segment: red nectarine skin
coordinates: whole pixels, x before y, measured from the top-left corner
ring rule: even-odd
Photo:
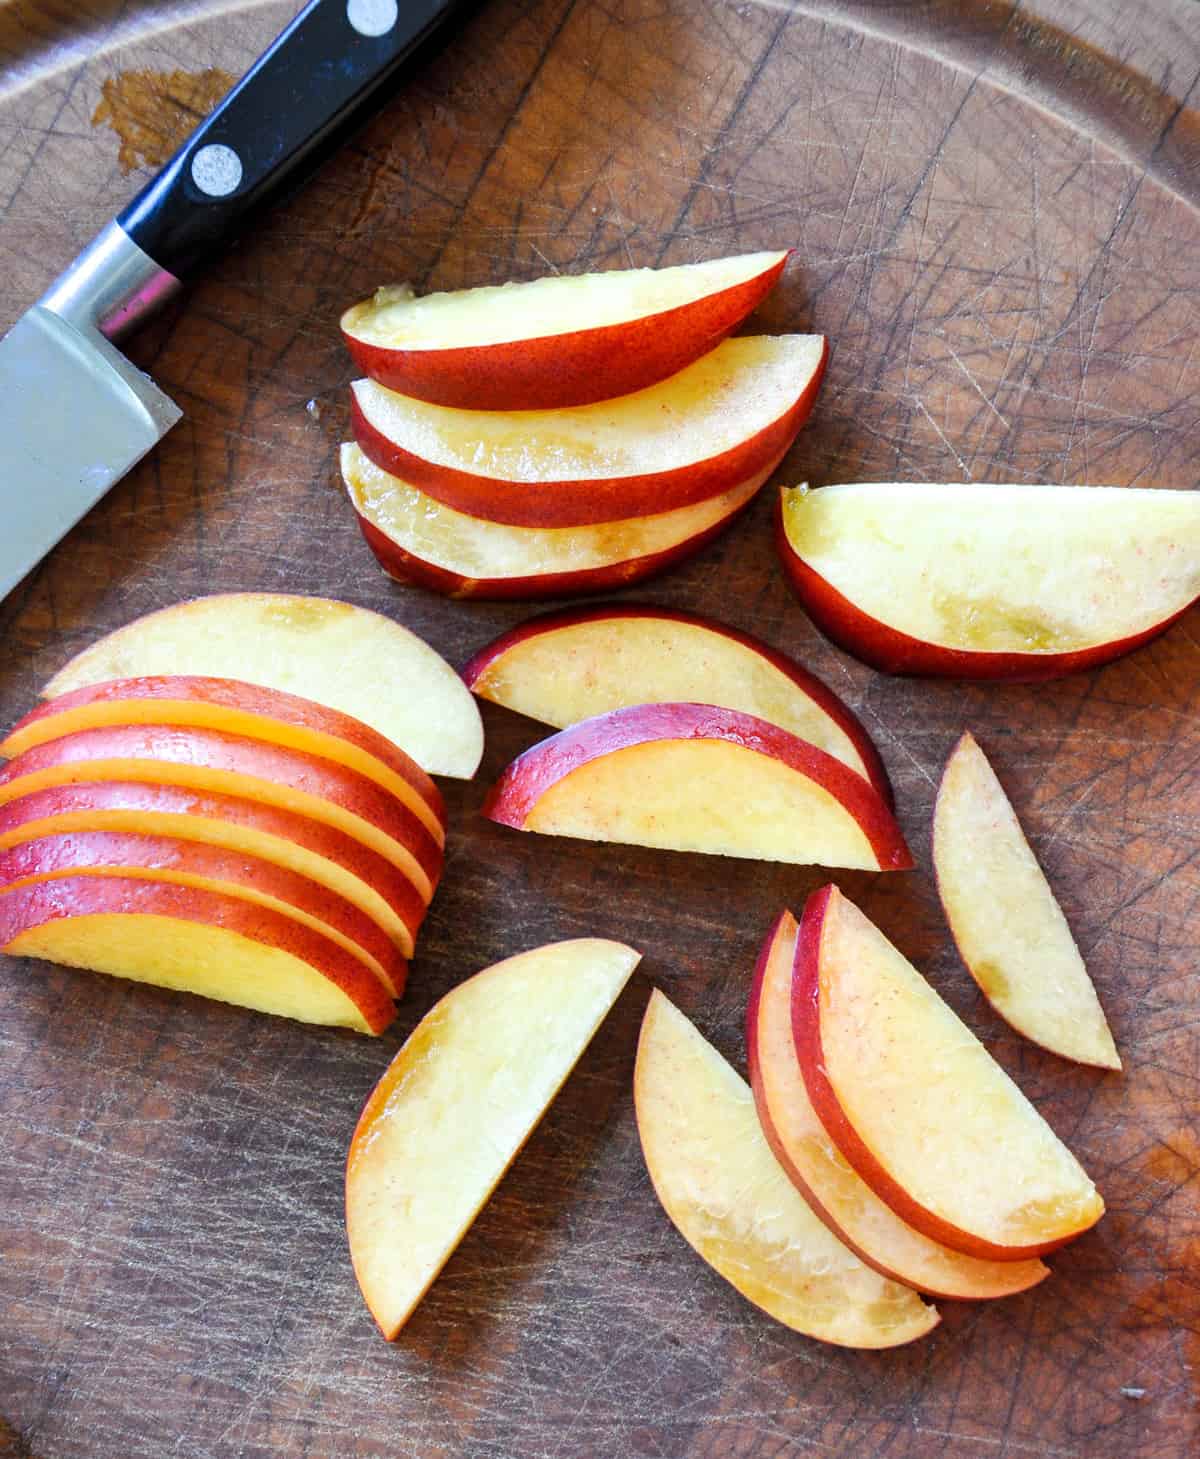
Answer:
[[[911,637],[868,615],[798,556],[787,539],[781,497],[775,509],[775,541],[782,565],[807,615],[833,643],[875,669],[897,675],[1021,683],[1043,682],[1104,665],[1159,636],[1188,611],[1191,605],[1142,633],[1085,649],[1062,653],[1024,653],[959,650]]]
[[[745,441],[715,457],[659,472],[602,479],[543,481],[532,483],[500,482],[417,457],[387,437],[368,420],[352,392],[353,435],[365,455],[385,470],[464,514],[509,525],[532,527],[563,527],[587,525],[662,513],[719,496],[782,457],[810,414],[822,381],[828,356],[828,343],[823,341],[820,363],[797,398],[781,416]]]
[[[987,1260],[1022,1260],[1043,1256],[1066,1244],[1077,1232],[1057,1240],[1005,1248],[960,1229],[920,1204],[895,1180],[867,1146],[843,1110],[826,1070],[820,1027],[820,947],[825,913],[836,888],[831,884],[812,893],[803,910],[797,942],[792,989],[792,1023],[794,1040],[804,1082],[818,1117],[841,1154],[878,1196],[900,1217],[946,1247]]]
[[[417,889],[397,866],[347,833],[293,811],[220,792],[199,791],[167,784],[102,781],[51,786],[0,804],[0,846],[10,846],[41,835],[56,834],[55,819],[90,815],[125,817],[130,827],[137,816],[154,816],[156,830],[202,845],[205,820],[239,827],[295,845],[334,864],[376,891],[415,938],[427,908]]]
[[[410,350],[390,349],[368,343],[343,330],[343,338],[358,367],[384,386],[432,403],[458,408],[504,410],[557,408],[594,403],[645,388],[682,369],[711,349],[757,307],[778,281],[790,253],[762,273],[739,284],[678,307],[614,325],[487,346]]]
[[[173,873],[219,882],[228,895],[237,897],[239,887],[287,904],[329,925],[369,954],[382,971],[393,997],[402,994],[408,966],[381,928],[371,918],[337,894],[306,877],[255,856],[203,843],[161,836],[99,830],[88,832],[77,831],[43,836],[0,850],[0,888],[31,879],[43,880],[68,874],[118,874],[127,868],[154,873],[169,881]]]
[[[398,582],[424,588],[455,599],[522,600],[606,591],[625,587],[665,571],[701,551],[729,527],[754,499],[754,494],[727,515],[699,533],[657,553],[583,569],[507,578],[469,578],[421,558],[391,539],[355,507],[358,524],[364,538],[385,573]]]
[[[864,725],[842,700],[818,678],[782,652],[776,650],[762,640],[715,620],[653,605],[624,603],[613,607],[572,609],[540,615],[514,627],[478,651],[461,671],[463,679],[472,691],[482,674],[502,656],[528,639],[583,623],[632,617],[669,620],[725,636],[761,657],[789,679],[831,719],[839,726],[854,746],[868,771],[868,778],[890,808],[894,808],[894,796],[886,768]]]
[[[149,700],[164,703],[164,723],[170,723],[168,705],[172,702],[200,702],[343,739],[377,759],[420,794],[441,821],[445,823],[445,800],[433,780],[400,748],[361,720],[293,694],[241,681],[205,676],[180,675],[125,678],[83,686],[39,705],[22,718],[0,745],[0,754],[12,757],[53,731],[54,718],[92,705],[117,705],[128,700]]]
[[[587,719],[533,746],[509,765],[489,793],[481,813],[499,823],[521,829],[543,794],[563,777],[598,757],[647,742],[677,740],[723,740],[777,760],[823,787],[845,807],[865,835],[882,870],[908,870],[915,864],[895,819],[872,784],[832,756],[774,724],[742,712],[698,704],[665,703],[629,706]]]
[[[143,915],[162,916],[218,927],[306,962],[337,986],[358,1009],[373,1033],[380,1033],[395,1017],[395,1006],[377,978],[360,961],[326,937],[272,909],[199,888],[135,879],[83,875],[27,884],[0,891],[0,949],[6,950],[23,933],[58,919],[91,915]]]
[[[118,760],[150,761],[165,770],[172,765],[218,770],[284,786],[335,804],[358,817],[407,849],[434,885],[441,874],[443,854],[426,826],[393,796],[359,773],[321,757],[219,731],[154,725],[124,725],[81,731],[32,747],[0,769],[0,792],[8,791],[8,798],[22,793],[15,785],[20,778],[63,767],[78,767],[80,779],[86,778],[85,763]],[[93,779],[110,778],[98,770]]]
[[[746,1038],[749,1079],[763,1133],[781,1167],[827,1227],[866,1264],[886,1276],[933,1296],[955,1299],[995,1299],[1029,1289],[1049,1275],[1048,1269],[1037,1261],[974,1264],[974,1258],[945,1250],[939,1257],[934,1242],[924,1252],[920,1244],[927,1240],[914,1230],[906,1233],[915,1246],[904,1240],[891,1249],[886,1239],[888,1229],[868,1220],[864,1229],[884,1239],[876,1249],[868,1250],[853,1238],[862,1232],[860,1199],[880,1207],[885,1204],[859,1180],[860,1195],[837,1212],[830,1210],[806,1176],[780,1127],[796,1112],[781,1108],[778,1083],[774,1105],[769,1097],[762,1050],[764,1039],[771,1040],[771,1025],[762,1001],[774,958],[784,958],[790,995],[799,925],[787,909],[777,917],[764,941],[754,971],[746,1014]],[[827,1156],[824,1152],[814,1164],[822,1173]],[[802,1125],[802,1141],[811,1138],[810,1127]],[[789,1090],[788,1097],[801,1100],[801,1092]],[[793,1065],[796,1078],[803,1077],[798,1062]],[[887,1257],[903,1269],[892,1269]],[[799,1151],[799,1160],[804,1161],[807,1152]],[[902,1224],[892,1215],[896,1228]]]

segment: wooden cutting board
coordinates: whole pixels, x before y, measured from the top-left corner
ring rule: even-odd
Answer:
[[[476,783],[446,785],[453,821],[448,866],[397,1026],[378,1042],[306,1028],[82,973],[8,961],[0,973],[0,1455],[42,1459],[570,1459],[635,1456],[854,1459],[1184,1459],[1200,1445],[1200,1167],[1196,950],[1200,649],[1192,616],[1150,647],[1101,671],[1035,689],[905,681],[877,675],[825,644],[790,597],[771,550],[767,494],[721,542],[637,596],[720,615],[796,654],[845,696],[879,740],[920,870],[838,880],[934,981],[1079,1153],[1110,1204],[1101,1227],[1053,1259],[1054,1277],[1031,1294],[991,1306],[951,1304],[927,1341],[889,1354],[858,1354],[819,1345],[778,1328],[702,1267],[655,1204],[636,1141],[629,1084],[638,1022],[652,983],[663,987],[737,1065],[752,956],[771,918],[827,879],[821,872],[523,837],[478,818],[484,788],[538,728],[488,708],[488,752]],[[737,6],[713,0],[493,0],[315,184],[238,246],[132,348],[187,411],[185,420],[1,608],[0,721],[11,723],[62,660],[106,629],[184,596],[221,589],[286,589],[338,595],[396,616],[458,663],[526,608],[449,602],[391,584],[376,570],[334,478],[351,371],[334,328],[341,308],[386,280],[441,287],[794,245],[798,253],[760,326],[828,332],[834,356],[822,399],[778,479],[1021,480],[1194,486],[1200,379],[1200,250],[1196,10],[1184,0]],[[555,937],[622,936],[645,951],[642,969],[514,1169],[394,1348],[380,1341],[357,1294],[342,1236],[341,1167],[359,1104],[414,1021],[457,980],[499,957]],[[10,0],[0,7],[0,325],[14,319],[293,12],[295,4]],[[985,1008],[951,949],[929,878],[929,817],[942,760],[968,725],[992,756],[1075,927],[1127,1062],[1124,1078],[1076,1069],[1019,1041]]]

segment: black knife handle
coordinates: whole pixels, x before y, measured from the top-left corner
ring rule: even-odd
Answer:
[[[438,26],[462,7],[463,0],[312,0],[116,221],[147,255],[176,278],[186,278],[245,225],[253,213],[305,178],[356,129],[382,98],[381,93]]]

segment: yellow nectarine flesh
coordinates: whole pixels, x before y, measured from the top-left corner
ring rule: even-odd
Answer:
[[[1096,992],[1065,918],[996,775],[970,733],[963,735],[945,767],[935,806],[933,848],[937,883],[946,917],[965,964],[994,1008],[1012,1027],[1041,1046],[1077,1062],[1117,1070],[1121,1062]]]
[[[750,1088],[662,993],[655,991],[644,1018],[635,1071],[635,1103],[639,1135],[654,1188],[668,1216],[697,1253],[748,1300],[791,1329],[826,1342],[857,1348],[887,1348],[921,1337],[938,1324],[938,1313],[910,1290],[867,1266],[829,1231],[790,1182],[761,1133]]]

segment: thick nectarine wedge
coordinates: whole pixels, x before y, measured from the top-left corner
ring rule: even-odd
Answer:
[[[442,844],[445,832],[444,801],[436,786],[410,757],[366,724],[298,696],[244,682],[218,678],[173,675],[112,680],[78,687],[42,704],[26,715],[0,744],[0,756],[13,757],[34,746],[77,731],[132,724],[171,725],[217,730],[301,751],[346,766],[379,785],[403,803]]]
[[[197,887],[269,907],[313,929],[363,961],[380,980],[391,997],[401,996],[407,975],[407,963],[378,924],[341,895],[293,871],[257,857],[211,845],[164,836],[97,830],[58,833],[23,841],[0,851],[0,887],[78,875],[115,875]]]
[[[945,767],[934,807],[933,858],[939,893],[948,923],[966,967],[996,1011],[1018,1032],[1061,1056],[1111,1070],[1122,1066],[1098,997],[1063,914],[1024,835],[1012,807],[986,757],[969,731],[962,736]]]
[[[662,993],[656,990],[644,1016],[635,1070],[635,1106],[639,1134],[651,1180],[664,1209],[685,1239],[714,1270],[750,1301],[789,1328],[826,1342],[857,1348],[888,1348],[922,1337],[938,1323],[938,1314],[911,1290],[873,1271],[831,1233],[789,1181],[760,1130],[751,1091],[733,1069]]]
[[[185,675],[238,680],[299,696],[367,724],[413,759],[426,773],[468,778],[476,772],[484,739],[477,709],[451,667],[420,637],[380,614],[338,600],[280,593],[223,593],[180,602],[138,618],[98,640],[71,659],[41,690],[46,699],[107,680],[166,675]]]
[[[1109,661],[1161,633],[1200,595],[1200,492],[1127,488],[970,484],[855,484],[783,492],[778,540],[782,561],[809,616],[830,638],[865,661],[888,672],[988,679],[1035,680],[1052,678]]]
[[[301,751],[214,730],[134,724],[78,731],[27,750],[0,770],[0,805],[50,786],[110,780],[148,782],[242,796],[309,817],[351,835],[404,872],[426,902],[431,901],[442,866],[443,851],[426,825],[389,793],[352,769]]]
[[[364,536],[385,572],[397,580],[461,598],[537,598],[623,587],[660,572],[700,550],[730,524],[768,478],[776,462],[722,496],[694,505],[655,515],[581,528],[536,528],[504,526],[455,511],[376,466],[353,444],[342,447],[341,464],[344,482]]]
[[[787,259],[787,252],[753,254],[687,265],[548,278],[418,297],[407,287],[384,288],[342,315],[343,336],[358,366],[387,387],[442,405],[491,410],[522,410],[580,405],[639,390],[680,370],[711,348],[756,307],[777,281]]]
[[[566,528],[661,514],[722,495],[781,459],[812,409],[824,369],[827,350],[825,337],[801,335],[729,339],[685,370],[646,390],[570,410],[504,412],[448,409],[391,392],[370,379],[353,385],[353,426],[358,445],[377,466],[459,512],[498,523],[524,527]]]
[[[428,906],[414,882],[389,860],[345,832],[306,815],[239,796],[172,785],[126,781],[85,782],[51,785],[0,804],[0,848],[6,849],[40,837],[99,831],[169,837],[218,847],[285,868],[337,894],[371,918],[407,959],[413,956],[415,938]]]
[[[422,1019],[368,1098],[351,1141],[346,1172],[346,1224],[352,1260],[363,1296],[386,1338],[395,1337],[473,1221],[564,1082],[638,963],[640,954],[623,944],[597,939],[583,939],[544,946],[492,966],[456,986]]]
[[[588,719],[532,747],[509,765],[486,799],[482,814],[516,829],[588,839],[776,861],[882,870],[908,870],[913,861],[894,817],[873,786],[834,757],[773,724],[738,711],[697,704],[643,704]]]
[[[915,969],[836,887],[826,887],[809,898],[801,923],[792,992],[793,1034],[802,1075],[816,1115],[846,1160],[897,1215],[935,1241],[985,1260],[1024,1260],[1050,1252],[1092,1226],[1104,1212],[1104,1203],[1083,1169],[1000,1066]]]
[[[704,702],[742,711],[773,723],[824,750],[868,779],[890,805],[891,789],[882,761],[861,722],[831,690],[797,663],[758,639],[716,621],[666,609],[624,603],[609,607],[545,614],[513,629],[479,651],[463,670],[463,679],[476,695],[561,728],[610,710],[650,702]]]
[[[0,950],[12,956],[37,958],[153,984],[307,1022],[347,1027],[377,1035],[392,1021],[396,1009],[378,978],[357,958],[318,932],[271,908],[204,889],[140,879],[80,875],[0,889]]]
[[[757,964],[747,1012],[747,1055],[751,1084],[763,1133],[780,1164],[809,1204],[839,1239],[880,1273],[933,1296],[964,1299],[998,1298],[1025,1290],[1045,1279],[1049,1271],[1041,1261],[983,1261],[943,1246],[906,1224],[873,1192],[841,1154],[816,1115],[801,1073],[792,1033],[792,988],[798,929],[792,913],[784,911],[768,934]]]

